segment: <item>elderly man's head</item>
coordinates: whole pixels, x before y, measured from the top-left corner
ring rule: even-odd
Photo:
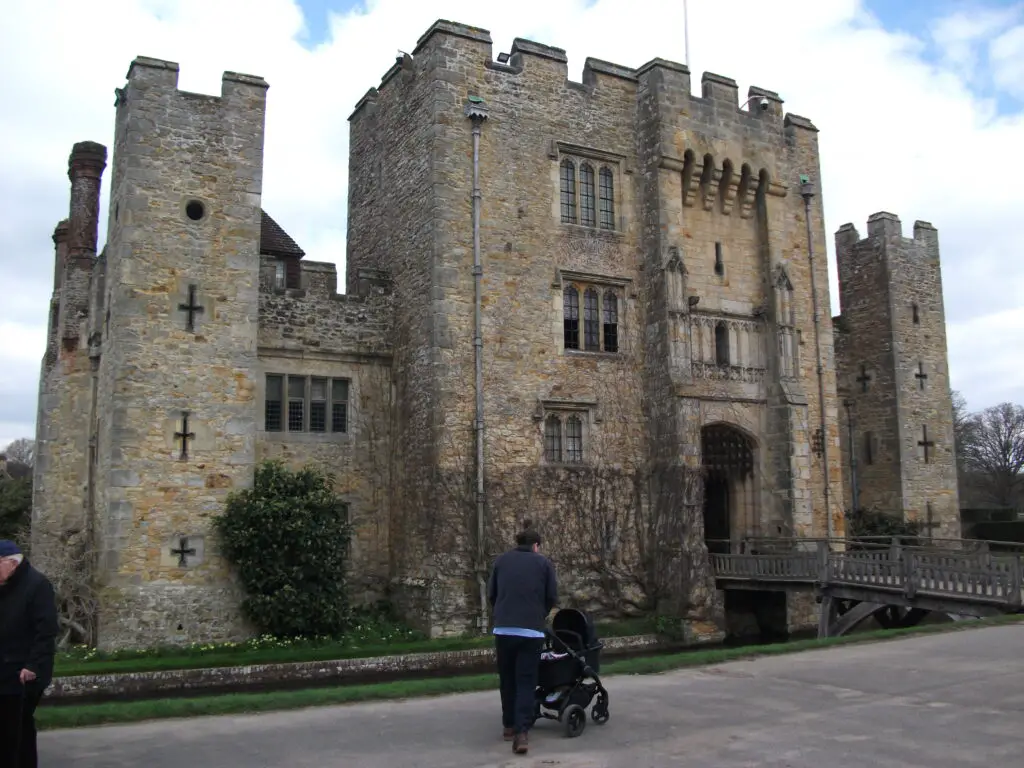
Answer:
[[[20,549],[14,542],[7,540],[0,540],[0,584],[5,583],[23,560],[23,555]]]

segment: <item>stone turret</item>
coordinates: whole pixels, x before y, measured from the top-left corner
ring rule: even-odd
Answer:
[[[928,534],[945,538],[959,538],[960,528],[953,422],[937,229],[927,222],[915,221],[912,238],[904,238],[899,217],[889,212],[877,212],[868,219],[867,237],[862,239],[853,224],[844,224],[835,234],[841,305],[835,354],[848,414],[842,419],[844,460],[849,468],[856,467],[857,506],[920,522]],[[853,507],[853,472],[845,487],[846,505]]]

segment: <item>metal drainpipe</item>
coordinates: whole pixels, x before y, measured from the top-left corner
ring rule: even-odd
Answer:
[[[480,613],[478,624],[481,631],[486,631],[488,623],[487,574],[484,540],[485,487],[484,482],[484,420],[483,397],[481,296],[482,292],[482,271],[480,244],[480,204],[482,196],[479,184],[479,146],[483,122],[487,119],[487,109],[480,96],[470,96],[465,108],[465,114],[472,122],[473,162],[473,186],[472,190],[474,279],[474,339],[476,412],[474,421],[476,457],[477,562],[476,569],[479,592]]]
[[[815,334],[816,359],[819,390],[820,426],[822,441],[822,453],[825,507],[827,530],[827,536],[830,542],[834,537],[834,529],[831,511],[830,494],[828,442],[825,413],[825,399],[824,372],[821,356],[820,331],[820,316],[815,275],[814,254],[811,221],[811,199],[815,196],[814,187],[807,176],[802,174],[800,178],[801,184],[801,192],[805,205],[805,214],[808,254],[812,295],[813,315]]]

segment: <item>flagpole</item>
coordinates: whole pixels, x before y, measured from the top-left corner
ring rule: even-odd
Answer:
[[[684,48],[685,64],[689,69],[689,47],[688,24],[688,15],[687,0],[683,0],[684,24]]]

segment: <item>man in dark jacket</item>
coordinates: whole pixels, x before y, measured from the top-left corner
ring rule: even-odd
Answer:
[[[0,767],[5,768],[33,768],[37,766],[35,711],[44,691],[52,681],[56,637],[59,632],[54,591],[48,579],[30,565],[14,542],[0,539]]]
[[[522,530],[517,536],[515,548],[500,555],[495,562],[488,585],[489,601],[492,606],[497,663],[499,672],[504,738],[513,741],[513,751],[522,755],[528,751],[528,732],[533,723],[535,706],[534,699],[541,653],[543,648],[547,616],[557,602],[557,581],[554,567],[550,560],[539,553],[541,538],[527,519]]]

